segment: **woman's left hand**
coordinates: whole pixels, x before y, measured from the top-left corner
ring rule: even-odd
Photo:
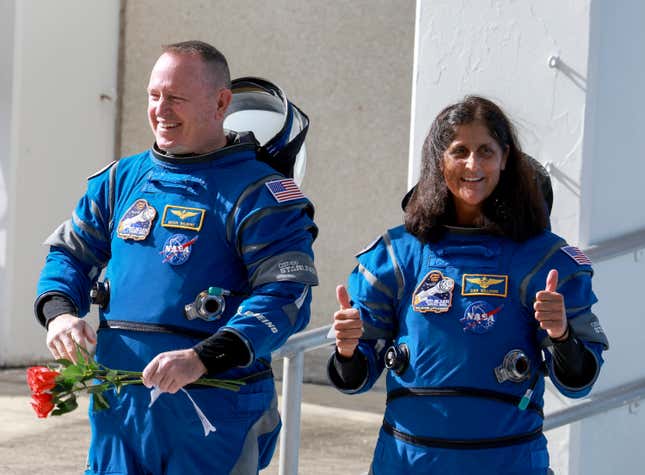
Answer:
[[[547,276],[545,290],[537,292],[534,305],[535,317],[539,323],[541,328],[545,330],[551,339],[558,340],[566,336],[568,325],[564,300],[564,296],[556,291],[558,280],[558,270],[552,269]]]

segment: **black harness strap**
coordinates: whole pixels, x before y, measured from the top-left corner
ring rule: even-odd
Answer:
[[[411,444],[428,447],[454,449],[461,449],[468,450],[497,448],[520,444],[534,440],[540,437],[542,433],[542,426],[532,431],[527,433],[495,438],[462,440],[445,439],[429,437],[414,436],[401,431],[395,428],[384,419],[382,427],[383,431],[395,438]]]
[[[193,330],[171,325],[166,325],[134,322],[121,320],[101,320],[99,324],[99,329],[108,330],[112,329],[139,332],[147,332],[171,334],[177,334],[194,338],[205,339],[213,335],[212,333]],[[270,363],[262,357],[257,360],[266,368],[256,372],[236,379],[240,380],[247,384],[250,384],[264,379],[273,378],[273,374]],[[192,384],[185,386],[192,389],[208,389],[208,386]]]
[[[475,397],[491,399],[511,404],[517,407],[522,398],[516,396],[500,392],[488,390],[466,387],[442,387],[440,388],[399,388],[388,392],[386,403],[387,404],[396,399],[403,397],[447,396],[458,396]],[[544,417],[542,408],[533,402],[530,402],[527,409],[534,411],[540,415],[540,417]]]
[[[209,332],[188,329],[177,326],[134,322],[121,320],[102,320],[99,325],[99,329],[112,329],[125,330],[137,332],[147,332],[173,334],[177,334],[194,338],[205,339],[213,335]]]
[[[266,379],[273,378],[273,373],[271,368],[262,370],[243,377],[235,378],[235,379],[243,382],[246,384],[250,384]],[[208,386],[197,384],[190,383],[185,388],[196,389],[213,389]],[[207,376],[203,379],[209,379]]]

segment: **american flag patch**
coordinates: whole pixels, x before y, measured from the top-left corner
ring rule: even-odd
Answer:
[[[565,246],[560,249],[577,263],[580,265],[592,265],[592,261],[582,250],[575,246]]]
[[[271,181],[266,183],[266,186],[274,197],[279,203],[299,199],[305,197],[292,178]]]

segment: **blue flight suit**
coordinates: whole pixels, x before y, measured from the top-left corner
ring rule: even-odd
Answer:
[[[368,372],[363,384],[351,393],[367,391],[384,370],[384,356],[391,345],[408,345],[409,365],[399,374],[392,370],[387,373],[387,405],[371,469],[375,475],[408,473],[497,475],[510,474],[547,474],[549,462],[545,438],[541,431],[543,416],[544,366],[559,391],[570,397],[582,397],[589,392],[602,364],[601,353],[607,345],[606,337],[590,308],[597,300],[591,288],[592,269],[584,255],[548,231],[521,244],[477,229],[450,228],[438,243],[423,244],[401,226],[390,230],[357,256],[359,264],[349,277],[349,291],[354,307],[359,309],[364,330],[358,349],[367,362]],[[549,269],[559,270],[558,290],[564,297],[570,326],[574,334],[593,355],[596,365],[593,381],[583,387],[568,387],[554,374],[550,340],[534,319],[533,304],[536,292],[543,290]],[[524,381],[498,380],[495,372],[509,352],[518,349],[529,358],[530,370]],[[532,387],[534,392],[526,410],[519,409],[521,399]]]
[[[187,390],[217,430],[206,437],[188,396],[182,393],[165,394],[149,409],[150,391],[141,386],[127,386],[119,395],[109,394],[110,410],[89,413],[93,431],[87,473],[223,473],[250,474],[269,464],[280,427],[269,357],[292,334],[306,327],[310,317],[311,286],[318,285],[311,245],[317,233],[311,204],[294,183],[256,159],[256,143],[247,137],[233,135],[227,147],[205,155],[180,158],[167,157],[155,148],[120,160],[88,179],[87,191],[76,206],[72,218],[60,226],[45,242],[51,246],[38,286],[37,307],[46,295],[62,294],[71,300],[82,317],[90,309],[89,291],[103,268],[111,290],[109,304],[101,310],[96,360],[109,368],[140,371],[160,352],[189,348],[216,332],[232,332],[245,343],[251,356],[246,365],[210,377],[247,381],[238,393],[216,388],[192,387]],[[223,313],[212,321],[185,318],[184,307],[210,286],[228,290]]]

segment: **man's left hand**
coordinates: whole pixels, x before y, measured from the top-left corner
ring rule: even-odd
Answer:
[[[181,389],[182,387],[195,381],[208,371],[195,351],[192,349],[185,349],[160,353],[144,368],[142,377],[144,385],[149,388],[155,386],[163,392],[175,393]]]

